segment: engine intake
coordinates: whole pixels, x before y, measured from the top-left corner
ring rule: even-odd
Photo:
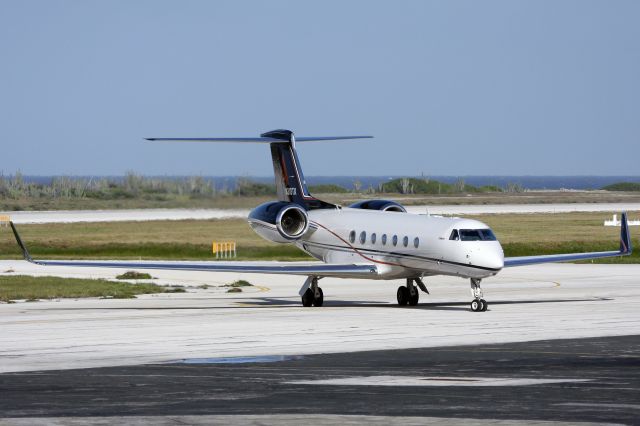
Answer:
[[[283,201],[274,201],[262,204],[250,212],[248,220],[254,231],[267,240],[275,242],[286,243],[300,239],[307,231],[309,227],[309,222],[307,213],[302,207],[297,204]]]
[[[400,204],[394,201],[386,200],[375,199],[373,200],[367,200],[358,202],[350,205],[349,207],[357,209],[372,210],[406,213],[406,209]]]
[[[296,205],[290,205],[280,210],[276,219],[276,227],[282,236],[288,239],[299,239],[307,230],[309,225],[308,218],[305,210]]]

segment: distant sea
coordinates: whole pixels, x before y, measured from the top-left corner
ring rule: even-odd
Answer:
[[[610,184],[620,182],[640,182],[640,176],[427,176],[417,176],[417,178],[427,178],[452,184],[462,178],[468,184],[475,186],[494,185],[500,187],[505,187],[509,184],[518,184],[527,189],[545,189],[549,190],[572,189],[578,190],[599,189]],[[353,189],[355,181],[359,181],[363,190],[372,187],[376,188],[380,183],[407,176],[306,176],[307,185],[336,184],[348,189]],[[273,176],[260,177],[242,176],[202,176],[208,180],[213,181],[217,189],[225,188],[230,189],[234,188],[238,179],[249,179],[253,181],[264,183],[273,183]],[[55,176],[24,176],[25,181],[44,184],[49,184]],[[74,176],[71,178],[84,179],[98,179],[105,178],[115,180],[122,180],[123,176]],[[186,176],[147,176],[168,179],[184,179]]]

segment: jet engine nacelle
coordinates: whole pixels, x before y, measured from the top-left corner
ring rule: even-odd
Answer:
[[[273,201],[262,204],[250,212],[248,220],[254,231],[262,237],[269,241],[283,243],[288,243],[300,239],[307,231],[309,227],[309,221],[307,213],[304,208],[297,204],[284,201]]]
[[[358,202],[351,205],[348,207],[352,208],[368,210],[373,210],[393,212],[399,212],[406,213],[406,209],[400,204],[394,201],[374,199],[375,200],[367,200]]]

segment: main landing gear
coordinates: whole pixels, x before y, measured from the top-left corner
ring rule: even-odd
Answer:
[[[313,306],[320,307],[323,305],[323,293],[322,289],[318,285],[318,277],[309,277],[303,286],[303,289],[306,288],[301,297],[303,307],[309,307]]]
[[[483,293],[480,284],[482,280],[479,279],[470,278],[471,289],[471,293],[474,298],[470,305],[472,312],[485,312],[488,306],[487,302],[483,298]]]
[[[406,282],[406,286],[400,286],[397,291],[397,299],[398,305],[402,306],[407,305],[414,306],[418,304],[419,298],[419,294],[418,290],[414,284],[414,280],[418,287],[423,291],[429,294],[428,290],[420,278],[407,278]]]

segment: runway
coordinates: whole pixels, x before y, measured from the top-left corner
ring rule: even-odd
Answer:
[[[88,222],[145,221],[156,220],[181,220],[194,219],[198,220],[213,219],[245,219],[251,210],[245,209],[133,209],[125,210],[116,210],[30,211],[0,212],[0,216],[9,216],[17,224],[67,223]],[[516,204],[474,205],[419,205],[406,207],[408,212],[418,214],[454,215],[477,214],[541,213],[600,212],[640,211],[640,203],[556,203],[554,204]]]

